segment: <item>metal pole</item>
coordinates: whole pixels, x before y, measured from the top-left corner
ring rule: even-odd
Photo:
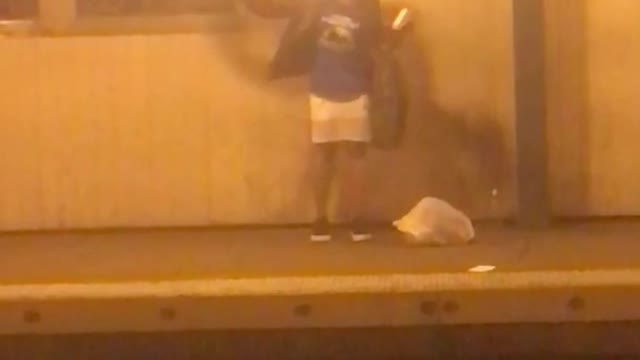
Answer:
[[[547,153],[545,83],[545,49],[544,26],[544,0],[513,0],[513,46],[514,56],[516,148],[517,194],[518,209],[516,219],[519,225],[529,227],[538,227],[547,225],[550,220],[550,206],[547,163]]]

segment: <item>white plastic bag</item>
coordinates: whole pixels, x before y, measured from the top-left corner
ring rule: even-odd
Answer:
[[[471,220],[463,213],[444,201],[436,198],[427,197],[423,199],[406,215],[393,223],[395,228],[406,235],[407,240],[410,244],[419,245],[431,245],[435,246],[454,245],[463,245],[472,241],[475,236],[475,232]]]

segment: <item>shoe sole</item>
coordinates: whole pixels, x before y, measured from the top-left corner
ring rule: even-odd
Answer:
[[[355,242],[362,242],[367,241],[372,239],[372,235],[370,234],[353,234],[352,232],[351,237],[352,235],[352,241]]]
[[[331,240],[332,239],[331,235],[311,235],[310,240],[312,242],[327,242]]]

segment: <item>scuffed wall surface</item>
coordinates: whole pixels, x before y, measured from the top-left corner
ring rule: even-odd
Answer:
[[[640,75],[639,71],[640,46],[635,39],[640,29],[636,16],[640,10],[640,2],[632,0],[570,0],[562,1],[546,0],[547,32],[548,94],[550,165],[553,204],[555,214],[577,216],[636,216],[640,214],[640,184],[637,180],[640,175],[640,164],[635,155],[640,134],[640,123],[637,119]]]
[[[265,62],[273,50],[279,23],[251,21],[243,32],[228,34],[194,34],[0,39],[0,75],[3,80],[3,93],[0,97],[0,151],[3,171],[0,177],[0,229],[85,228],[131,226],[165,226],[219,224],[277,224],[306,222],[310,215],[307,106],[304,80],[268,83],[264,71]],[[431,2],[410,1],[419,12],[418,27],[401,52],[402,62],[411,70],[412,110],[405,147],[393,153],[374,153],[371,160],[373,195],[370,214],[377,219],[394,219],[425,195],[444,197],[477,218],[506,215],[513,209],[513,125],[510,0],[491,0]],[[498,197],[491,196],[493,188],[498,190]]]

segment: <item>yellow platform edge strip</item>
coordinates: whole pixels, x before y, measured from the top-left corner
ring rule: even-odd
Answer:
[[[86,299],[146,298],[151,297],[218,297],[241,296],[291,296],[345,294],[394,294],[451,291],[474,291],[551,289],[585,287],[640,287],[640,269],[621,269],[615,270],[565,271],[541,271],[477,274],[467,273],[355,275],[349,276],[277,277],[225,279],[219,278],[176,281],[144,281],[109,283],[74,283],[0,285],[0,301]]]

